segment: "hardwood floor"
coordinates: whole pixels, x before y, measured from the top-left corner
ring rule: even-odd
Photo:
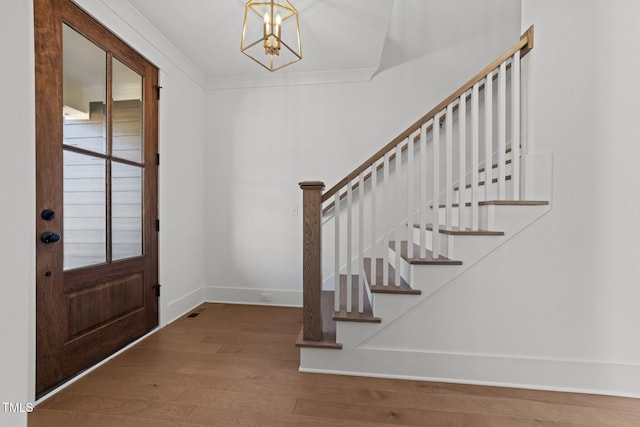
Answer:
[[[29,427],[182,427],[205,426],[396,426],[400,425],[496,427],[531,426],[604,426],[640,427],[640,400],[624,398],[492,387],[297,373],[299,354],[294,344],[301,325],[301,309],[291,308],[212,304],[205,304],[193,311],[201,313],[195,318],[183,317],[37,406],[29,416]]]

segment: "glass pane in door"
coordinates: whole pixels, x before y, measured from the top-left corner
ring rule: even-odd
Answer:
[[[142,84],[143,80],[141,76],[120,61],[114,58],[113,63],[112,90],[113,96],[112,109],[113,125],[112,156],[136,162],[142,162],[142,129],[143,123]]]
[[[64,270],[89,266],[106,262],[106,160],[65,150],[63,160],[64,229],[63,235],[64,249]]]
[[[63,124],[64,144],[102,153],[106,153],[107,146],[106,141],[105,111],[107,71],[107,53],[67,25],[63,25]]]
[[[107,53],[69,26],[63,24],[63,147],[71,147],[103,154],[107,154],[106,123],[105,110],[107,75]],[[63,160],[64,234],[64,266],[65,270],[103,263],[107,261],[106,160],[86,154],[77,153],[65,149]]]
[[[142,255],[142,240],[143,236],[142,229],[142,168],[112,161],[112,259],[115,260],[133,257]]]

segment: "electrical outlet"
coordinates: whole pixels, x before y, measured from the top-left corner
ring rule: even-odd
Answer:
[[[272,299],[272,294],[270,293],[261,293],[260,295],[262,303],[263,302],[270,302]]]

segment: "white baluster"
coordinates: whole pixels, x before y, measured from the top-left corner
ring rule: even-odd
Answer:
[[[371,268],[370,273],[371,281],[370,286],[376,285],[377,271],[377,234],[376,230],[377,212],[377,180],[378,172],[376,163],[373,163],[371,171],[371,243]]]
[[[382,221],[383,235],[382,247],[383,261],[383,286],[388,286],[389,282],[388,278],[389,274],[389,257],[388,253],[389,249],[389,233],[390,227],[389,227],[391,215],[389,215],[388,207],[391,202],[389,179],[390,159],[389,161],[390,154],[386,153],[384,157],[383,168],[383,200],[382,207],[383,217]]]
[[[358,312],[363,314],[364,308],[364,296],[365,292],[364,285],[364,223],[364,181],[363,172],[360,172],[358,179],[358,214],[359,212],[358,225]]]
[[[458,112],[459,138],[459,187],[458,208],[458,223],[461,230],[466,228],[466,196],[465,198],[466,190],[466,93],[460,96]]]
[[[479,175],[477,172],[479,168],[478,166],[479,144],[479,83],[475,83],[472,89],[471,106],[471,175],[471,229],[477,232],[479,225],[478,210],[478,179]]]
[[[506,197],[506,184],[505,180],[506,152],[506,61],[499,66],[498,83],[498,165],[498,199],[503,201]]]
[[[511,115],[512,119],[511,134],[512,160],[512,172],[513,200],[520,200],[520,113],[520,61],[520,50],[515,52],[512,60],[511,75],[512,87],[511,85],[512,95],[512,110]]]
[[[408,188],[407,191],[408,197],[407,208],[408,212],[407,217],[407,241],[409,246],[408,249],[408,258],[414,258],[413,241],[414,217],[413,207],[414,191],[414,150],[413,137],[411,134],[407,139],[407,173],[408,179],[407,184]]]
[[[346,312],[352,312],[352,282],[353,278],[352,265],[352,182],[350,181],[347,185],[347,238],[346,261],[347,265],[346,288]]]
[[[421,125],[420,134],[420,196],[420,258],[426,258],[426,236],[427,198],[428,189],[427,182],[427,131],[428,123]],[[434,216],[438,211],[438,206],[433,206]]]
[[[401,166],[401,151],[400,144],[398,144],[395,149],[395,218],[394,222],[395,238],[395,260],[394,264],[395,272],[395,285],[400,286],[400,273],[401,251],[400,237],[401,225],[401,207],[399,202],[400,200],[401,182],[400,178]]]
[[[484,177],[484,186],[485,200],[491,200],[491,193],[493,174],[492,166],[493,162],[492,152],[493,146],[493,71],[486,76],[485,81],[484,96],[485,94],[485,118],[484,161],[484,168],[485,172]],[[473,173],[478,173],[478,170],[474,170]]]
[[[447,106],[445,120],[445,202],[445,220],[444,229],[451,229],[453,221],[453,103],[451,103]]]
[[[334,196],[334,201],[335,245],[335,252],[334,279],[335,283],[334,300],[334,305],[335,311],[340,311],[340,194],[339,190]]]
[[[434,259],[439,258],[439,244],[440,238],[439,234],[440,224],[439,212],[440,202],[440,124],[441,114],[437,113],[434,119],[433,126],[433,154],[432,165],[433,175],[432,179],[433,185],[433,198],[434,212],[432,228],[432,254]]]

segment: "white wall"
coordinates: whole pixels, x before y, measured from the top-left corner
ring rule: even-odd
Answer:
[[[302,271],[301,266],[301,216],[291,216],[291,206],[301,207],[301,191],[296,184],[304,180],[322,180],[329,188],[474,75],[515,42],[521,34],[517,15],[498,38],[494,33],[446,46],[417,59],[382,72],[369,82],[207,91],[207,157],[214,165],[207,174],[207,258],[208,299],[241,302],[260,302],[260,293],[271,293],[275,304],[301,304]]]
[[[594,229],[593,242],[597,306],[595,311],[597,339],[607,360],[617,360],[640,365],[640,343],[637,332],[640,321],[640,221],[640,184],[637,173],[637,160],[640,156],[640,105],[638,100],[640,93],[637,81],[640,59],[635,53],[640,35],[640,3],[626,0],[599,1],[594,61],[594,133],[591,148],[594,159],[593,179],[594,183],[593,193]]]
[[[205,205],[203,196],[205,189],[206,159],[204,153],[205,127],[204,123],[205,97],[203,89],[180,73],[167,73],[163,71],[161,77],[162,93],[160,103],[160,146],[161,160],[160,165],[159,200],[161,228],[160,239],[161,325],[165,325],[203,301],[202,289],[205,284],[205,236],[203,232],[205,221]]]
[[[549,267],[540,273],[538,284],[547,282],[549,302],[553,303],[553,314],[547,317],[550,345],[543,345],[548,356],[584,359],[599,365],[598,375],[594,375],[591,387],[618,386],[614,391],[630,392],[640,396],[640,342],[637,338],[637,326],[640,322],[638,278],[640,274],[639,226],[637,219],[640,212],[640,188],[634,166],[640,154],[640,147],[636,142],[640,131],[637,77],[640,61],[633,53],[640,34],[640,3],[624,0],[583,2],[566,0],[561,2],[525,0],[523,4],[523,24],[536,23],[536,52],[533,56],[535,136],[539,149],[552,152],[554,157],[554,209],[548,219],[548,227],[539,237],[542,241],[553,239],[555,250],[540,260]],[[611,378],[616,366],[625,368],[620,378]]]
[[[4,225],[0,254],[3,278],[0,288],[0,324],[0,341],[5,343],[0,351],[0,402],[33,402],[35,367],[35,170],[33,28],[32,1],[8,0],[0,4],[0,43],[7,66],[1,69],[0,90],[2,97],[0,104],[0,183],[3,202],[0,211],[0,220]],[[161,302],[161,324],[165,324],[203,300],[202,289],[204,282],[204,204],[203,200],[205,167],[204,148],[204,76],[124,1],[102,1],[78,0],[78,3],[161,69],[161,83],[164,87],[160,108],[160,149],[163,155],[160,171],[160,216],[162,220],[160,243],[160,279],[163,284]],[[0,406],[0,426],[26,426],[26,414],[8,415],[3,413]]]
[[[0,266],[2,270],[2,280],[0,286],[0,340],[3,344],[0,353],[0,402],[31,403],[34,387],[34,378],[33,366],[35,362],[34,328],[35,322],[34,310],[35,300],[35,182],[33,32],[32,2],[20,0],[8,0],[0,3],[0,44],[2,48],[4,65],[0,69],[0,92],[2,96],[0,108],[0,194],[2,199],[0,211],[0,221],[3,225],[2,238],[0,245]],[[0,426],[27,426],[26,413],[5,413],[4,408],[0,406]]]
[[[535,24],[535,48],[527,59],[530,70],[532,131],[538,151],[554,154],[552,211],[486,258],[449,283],[444,289],[361,346],[395,358],[395,365],[414,365],[423,376],[465,382],[490,383],[635,396],[640,398],[640,341],[638,337],[640,289],[639,237],[640,191],[635,165],[640,152],[638,141],[640,109],[636,79],[640,61],[633,52],[640,33],[640,5],[632,1],[523,0],[522,29]]]

